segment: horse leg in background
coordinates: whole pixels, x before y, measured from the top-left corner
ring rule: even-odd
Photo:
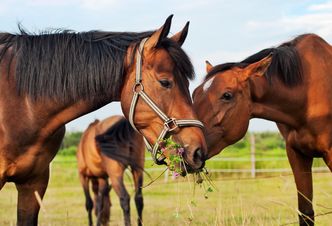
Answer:
[[[312,173],[311,169],[313,160],[313,158],[307,157],[288,146],[290,145],[286,145],[287,154],[294,176],[298,194],[298,208],[301,214],[299,217],[299,224],[302,226],[309,226],[307,225],[314,226],[314,212],[312,204],[313,196]]]
[[[92,190],[94,194],[94,198],[93,203],[95,215],[97,218],[98,212],[97,214],[97,210],[96,206],[97,207],[98,191],[98,179],[96,178],[91,178],[90,180],[92,184]]]
[[[79,176],[81,184],[82,185],[85,197],[85,206],[88,213],[88,216],[89,226],[92,226],[93,224],[92,216],[93,202],[90,195],[89,188],[89,178],[81,174]]]
[[[107,173],[110,178],[111,182],[113,188],[120,200],[120,204],[123,211],[124,216],[125,226],[127,226],[131,225],[130,214],[130,197],[124,185],[123,177],[125,169],[125,167],[120,163],[116,161],[109,158],[108,157],[106,164],[105,163]]]
[[[132,172],[134,180],[135,186],[135,202],[138,215],[137,225],[140,226],[142,225],[142,214],[144,205],[143,198],[142,190],[143,182],[143,170],[141,169],[136,169],[138,168],[134,169],[133,168]]]
[[[37,225],[38,221],[38,215],[40,207],[38,202],[35,196],[35,190],[39,194],[41,198],[43,197],[47,187],[49,178],[49,168],[47,167],[43,172],[35,176],[29,180],[23,183],[15,183],[18,193],[17,217],[17,225],[20,226],[26,225],[29,226],[33,225]]]
[[[96,208],[97,216],[97,226],[104,225],[108,225],[110,218],[110,206],[109,193],[110,189],[108,181],[108,178],[98,178],[98,192]]]

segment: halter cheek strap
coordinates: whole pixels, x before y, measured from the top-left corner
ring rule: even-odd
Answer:
[[[142,83],[142,59],[143,49],[144,45],[148,38],[144,38],[141,42],[137,51],[136,58],[136,70],[135,83],[133,87],[133,96],[129,112],[129,121],[134,129],[139,132],[135,125],[134,121],[134,117],[136,105],[139,97],[141,97],[144,102],[164,121],[164,127],[156,141],[154,145],[151,145],[143,134],[144,141],[149,152],[151,152],[154,162],[159,165],[165,164],[164,160],[165,158],[159,151],[158,153],[159,147],[159,142],[164,139],[167,133],[172,131],[179,127],[186,127],[193,126],[202,128],[204,127],[203,123],[197,120],[192,119],[188,119],[176,120],[178,119],[168,117],[149,97],[144,91],[144,87]]]

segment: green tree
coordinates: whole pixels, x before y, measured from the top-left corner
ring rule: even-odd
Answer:
[[[76,153],[77,147],[80,141],[82,134],[82,132],[67,132],[63,140],[59,153],[61,155],[75,155]]]
[[[70,133],[66,133],[64,139],[63,138],[62,148],[68,148],[72,146],[76,146],[77,147],[79,143],[80,139],[82,135],[82,132],[68,132]]]

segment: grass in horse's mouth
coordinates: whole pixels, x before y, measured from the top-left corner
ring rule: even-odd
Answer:
[[[189,195],[187,199],[187,204],[189,215],[187,218],[190,222],[194,220],[194,215],[192,209],[197,206],[195,199],[196,193],[196,186],[203,190],[205,199],[208,199],[208,195],[216,189],[213,184],[207,169],[203,168],[199,171],[195,173],[190,176],[185,176],[188,175],[187,165],[183,157],[184,149],[181,145],[172,140],[172,136],[161,141],[159,144],[161,148],[161,152],[166,158],[165,160],[169,169],[172,173],[173,180],[177,179],[178,184],[180,180],[187,180],[189,188],[189,191],[192,191],[192,195],[188,194],[181,194],[184,195]],[[180,215],[179,210],[179,206],[177,206],[174,214],[177,218]],[[180,196],[180,191],[178,191],[178,196]],[[194,182],[194,186],[192,186],[192,182]],[[177,177],[182,176],[182,179]]]
[[[184,175],[185,177],[186,172],[186,168],[185,163],[183,158],[184,148],[179,144],[175,142],[172,138],[172,136],[169,137],[164,139],[159,142],[160,150],[161,154],[165,156],[166,158],[166,162],[169,169],[172,173],[172,176],[175,178],[179,176],[180,175]],[[182,170],[182,168],[185,169],[185,171]]]
[[[178,184],[182,180],[187,180],[189,188],[188,190],[193,192],[189,195],[187,191],[186,194],[187,196],[188,194],[187,205],[190,215],[188,218],[189,222],[193,221],[194,219],[192,208],[197,206],[195,199],[197,187],[204,192],[204,198],[208,200],[209,193],[217,190],[212,181],[206,167],[203,168],[199,171],[187,176],[189,173],[185,161],[183,157],[184,149],[182,146],[174,141],[171,136],[164,139],[159,142],[160,150],[159,154],[164,156],[167,164],[168,169],[172,172],[172,176],[173,180],[177,180]],[[145,186],[146,187],[150,185],[166,172],[167,168],[160,175]],[[179,216],[179,207],[176,208],[175,216]],[[191,184],[194,183],[194,185]],[[177,194],[180,195],[180,193]]]
[[[183,157],[184,149],[181,145],[175,142],[172,138],[172,136],[164,139],[159,143],[161,148],[161,152],[166,158],[167,165],[172,174],[173,179],[174,179],[180,176],[185,177],[188,173],[187,166]],[[194,183],[197,184],[203,188],[205,192],[204,197],[208,199],[208,193],[213,192],[215,188],[209,175],[207,168],[204,167],[199,171],[195,173],[193,177],[194,179]]]
[[[183,155],[185,149],[179,144],[174,141],[171,136],[164,139],[159,142],[160,150],[159,154],[164,156],[167,164],[168,169],[172,172],[172,176],[173,180],[177,180],[177,184],[182,182],[179,182],[184,180],[188,182],[189,189],[183,195],[188,196],[187,203],[188,210],[190,214],[187,218],[190,222],[194,220],[194,217],[192,209],[198,206],[197,205],[195,199],[197,187],[204,192],[204,198],[208,200],[209,193],[217,190],[212,181],[206,167],[202,168],[201,170],[190,175],[189,174]],[[180,214],[179,202],[175,208],[174,216],[179,217]],[[156,179],[152,180],[149,184],[143,187],[148,186],[155,181],[162,175],[167,171],[167,167]],[[177,196],[180,196],[180,190]],[[191,184],[194,183],[194,185]]]
[[[208,194],[214,191],[215,190],[217,190],[210,177],[209,174],[208,170],[204,167],[202,170],[194,174],[194,178],[195,184],[197,184],[203,188],[205,192],[204,195],[204,196],[207,200],[208,196]]]

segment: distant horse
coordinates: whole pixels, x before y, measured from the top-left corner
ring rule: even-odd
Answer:
[[[97,218],[97,225],[105,225],[109,222],[110,210],[110,205],[109,192],[112,186],[120,199],[120,203],[124,216],[125,225],[130,225],[130,197],[124,185],[123,178],[125,169],[130,166],[133,175],[135,186],[135,201],[138,214],[138,225],[142,225],[143,197],[142,192],[144,161],[144,147],[143,137],[132,128],[129,122],[123,116],[113,116],[101,121],[97,120],[89,125],[87,129],[83,134],[80,141],[77,153],[78,166],[80,179],[84,192],[86,200],[86,208],[88,212],[89,225],[93,225],[92,216],[93,203],[89,191],[89,180],[92,182],[95,199],[94,207]],[[108,184],[108,176],[111,181],[111,185]]]
[[[201,128],[202,124],[196,120],[196,116],[193,110],[188,88],[189,84],[188,79],[194,78],[193,67],[188,57],[181,48],[188,32],[188,22],[183,30],[168,38],[172,17],[170,16],[162,27],[156,31],[136,33],[124,32],[102,32],[96,31],[80,33],[65,31],[45,32],[39,35],[31,35],[22,30],[20,34],[15,35],[7,33],[0,33],[0,179],[0,189],[8,182],[14,182],[18,191],[17,225],[37,225],[39,206],[34,194],[38,192],[43,198],[49,179],[49,164],[56,154],[58,150],[65,132],[65,123],[114,101],[121,101],[123,111],[135,128],[145,136],[147,144],[157,143],[153,147],[154,159],[158,164],[163,162],[155,156],[159,149],[158,140],[173,132],[173,138],[186,148],[184,158],[189,168],[194,171],[202,167],[205,159],[206,145]],[[177,120],[182,117],[188,120]]]
[[[314,157],[322,157],[332,172],[332,48],[328,43],[318,36],[313,34],[304,34],[275,48],[265,49],[238,63],[229,63],[213,66],[207,62],[207,75],[204,82],[193,92],[194,107],[199,117],[205,124],[207,128],[206,138],[209,149],[209,157],[216,155],[225,147],[236,142],[244,136],[248,128],[250,118],[262,118],[276,122],[279,129],[286,142],[286,148],[289,161],[293,171],[298,192],[298,207],[301,214],[299,215],[300,225],[314,225],[314,213],[312,205],[313,194],[312,179],[312,165]]]

